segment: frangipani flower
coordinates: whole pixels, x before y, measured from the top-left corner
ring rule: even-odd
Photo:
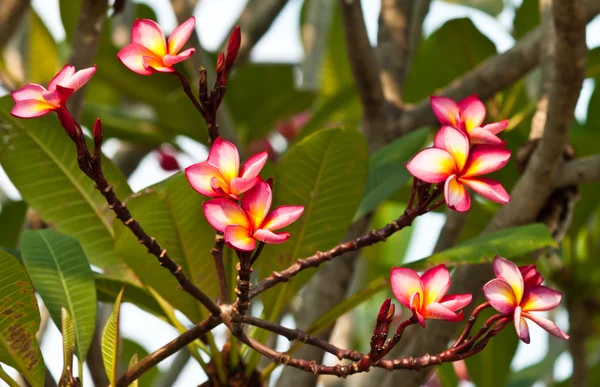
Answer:
[[[195,164],[190,166],[185,169],[186,176],[191,186],[198,192],[209,197],[226,197],[235,200],[239,199],[239,195],[249,190],[263,180],[258,175],[265,163],[268,157],[268,153],[264,152],[258,153],[247,160],[240,170],[239,163],[239,154],[237,148],[230,142],[217,138],[211,147],[207,161]]]
[[[193,16],[176,28],[166,41],[162,28],[154,21],[147,19],[137,19],[134,23],[131,36],[131,43],[123,48],[117,55],[118,59],[127,67],[131,70],[142,75],[149,75],[155,72],[165,72],[169,73],[175,71],[173,65],[187,59],[194,53],[195,49],[191,48],[179,53],[193,32],[195,25],[195,19]]]
[[[422,326],[425,327],[425,319],[441,319],[455,322],[463,320],[463,311],[457,314],[456,311],[463,308],[471,302],[472,298],[472,294],[460,294],[445,296],[450,284],[450,275],[445,265],[441,264],[426,271],[421,277],[412,269],[397,267],[391,268],[390,282],[394,295],[402,305],[412,310]]]
[[[530,342],[529,330],[526,318],[534,322],[551,334],[562,339],[569,339],[568,335],[559,328],[551,321],[541,316],[531,313],[538,311],[548,311],[557,307],[560,303],[562,296],[560,292],[540,285],[543,279],[535,269],[529,266],[518,268],[516,264],[503,258],[496,256],[493,263],[493,267],[496,278],[485,284],[483,288],[484,295],[493,308],[505,315],[513,316],[517,334],[522,341],[526,343]]]
[[[243,251],[252,251],[256,245],[256,240],[271,244],[279,244],[285,242],[290,236],[288,232],[278,233],[272,232],[287,226],[297,220],[303,214],[304,206],[281,206],[269,212],[272,201],[272,190],[268,183],[261,181],[253,188],[245,193],[241,201],[241,206],[225,198],[219,198],[203,203],[204,213],[209,223],[217,230],[224,233],[225,242],[235,249]]]
[[[479,176],[499,170],[508,162],[511,152],[504,148],[486,145],[477,146],[470,150],[469,139],[463,131],[450,126],[442,126],[434,141],[434,146],[423,150],[413,157],[407,164],[407,168],[412,175],[423,181],[434,184],[445,182],[444,194],[448,207],[460,212],[467,211],[470,207],[470,199],[466,186],[493,202],[506,203],[510,201],[510,197],[501,184],[493,180]]]
[[[12,116],[22,118],[33,118],[42,116],[52,111],[57,111],[60,117],[69,112],[62,112],[60,108],[64,108],[69,97],[76,91],[86,84],[96,71],[96,67],[91,67],[75,72],[75,67],[67,64],[50,82],[47,89],[38,84],[28,84],[11,93],[15,104],[11,111]]]
[[[442,125],[449,125],[467,132],[470,138],[472,144],[477,144],[502,145],[505,143],[499,138],[496,135],[505,129],[508,124],[508,120],[506,120],[482,126],[486,113],[485,105],[478,99],[477,95],[472,95],[462,100],[458,104],[450,98],[434,96],[430,96],[430,102],[434,113]]]

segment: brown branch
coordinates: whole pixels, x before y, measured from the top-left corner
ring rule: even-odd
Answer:
[[[600,181],[600,154],[589,156],[566,162],[561,166],[557,172],[554,182],[554,187],[563,187],[577,184],[595,182]]]
[[[220,318],[210,316],[162,347],[142,359],[132,367],[128,369],[126,373],[122,377],[118,379],[116,385],[119,387],[125,387],[137,379],[145,372],[178,351],[184,348],[195,340],[201,337],[221,323]]]
[[[14,32],[29,8],[30,4],[30,0],[3,0],[2,4],[0,7],[0,49],[4,47]]]
[[[571,293],[567,297],[567,308],[569,316],[569,331],[570,337],[568,341],[568,346],[573,362],[573,369],[571,381],[572,386],[588,386],[588,370],[586,348],[586,342],[590,332],[590,315],[587,307],[581,301],[577,290],[571,289]]]
[[[229,303],[229,292],[223,258],[224,238],[222,233],[217,232],[215,236],[215,246],[210,252],[213,258],[215,265],[219,287],[219,303],[222,304]]]

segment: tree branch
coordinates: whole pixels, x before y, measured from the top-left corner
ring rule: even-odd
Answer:
[[[2,5],[0,8],[0,49],[4,47],[16,29],[28,9],[30,5],[30,0],[3,0]]]
[[[600,181],[600,154],[581,158],[566,162],[559,168],[554,181],[554,187],[563,187],[577,184],[595,182]]]

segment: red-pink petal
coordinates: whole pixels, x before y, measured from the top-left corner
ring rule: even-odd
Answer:
[[[437,148],[443,149],[452,155],[458,169],[461,172],[465,165],[469,155],[469,150],[470,146],[469,137],[461,130],[444,124],[438,132],[434,141],[434,146]]]
[[[50,104],[44,101],[34,100],[25,100],[14,103],[15,104],[11,110],[11,115],[21,118],[33,118],[42,116],[57,108],[55,106]]]
[[[444,194],[447,206],[451,209],[459,212],[463,212],[467,211],[470,207],[470,197],[465,187],[462,183],[457,180],[456,175],[451,175],[446,181],[444,188]]]
[[[266,229],[273,231],[280,229],[287,226],[295,221],[303,214],[304,208],[303,206],[279,206],[268,214],[260,227]]]
[[[510,202],[510,196],[504,188],[499,182],[486,178],[460,178],[461,182],[468,186],[476,192],[485,198],[491,201],[498,203],[504,204]]]
[[[141,75],[149,75],[154,72],[145,68],[143,62],[143,58],[147,56],[154,56],[155,54],[147,48],[142,46],[138,44],[133,43],[126,46],[117,54],[117,58],[128,68],[133,71]]]
[[[501,169],[509,160],[511,154],[510,150],[503,148],[487,145],[481,145],[475,147],[472,151],[467,165],[464,172],[461,177],[473,177],[490,173]]]
[[[427,270],[421,277],[421,281],[423,285],[424,303],[426,305],[439,301],[446,293],[450,285],[450,276],[448,271],[444,264],[440,264]]]
[[[544,286],[538,286],[531,289],[526,292],[521,303],[523,310],[527,312],[532,311],[546,311],[554,309],[560,304],[562,296],[561,292],[555,290]]]
[[[465,129],[469,132],[473,129],[480,126],[483,122],[485,118],[486,112],[485,106],[479,99],[476,95],[472,95],[462,100],[459,104],[459,108],[462,120],[465,125]]]
[[[458,105],[454,100],[445,97],[431,96],[430,99],[431,106],[434,113],[441,124],[446,125],[450,125],[456,127],[458,126],[459,115],[460,113]]]
[[[455,294],[453,295],[448,295],[443,297],[439,302],[439,303],[453,311],[456,311],[463,308],[469,304],[472,300],[472,294]]]
[[[523,277],[524,283],[524,290],[530,289],[539,285],[543,282],[543,278],[539,272],[534,264],[529,264],[531,265],[519,266],[519,269]]]
[[[71,65],[65,65],[58,74],[56,74],[50,82],[48,88],[48,90],[52,91],[56,89],[56,85],[63,85],[63,83],[72,77],[75,73],[75,67]]]
[[[219,170],[215,167],[207,162],[201,162],[190,166],[185,169],[186,178],[194,190],[206,196],[213,197],[219,196],[214,191],[211,185],[211,180],[213,177],[219,180],[224,181],[224,180]]]
[[[254,155],[247,160],[242,167],[240,171],[240,177],[249,178],[257,177],[264,166],[268,158],[268,152],[264,151]]]
[[[512,313],[517,305],[516,299],[512,288],[504,281],[496,278],[489,281],[483,286],[483,292],[487,300],[492,306],[495,309],[501,313],[508,314]]]
[[[490,145],[499,146],[503,146],[505,142],[491,132],[484,129],[480,127],[476,127],[469,132],[469,137],[472,144]]]
[[[272,203],[272,194],[271,187],[265,182],[261,181],[243,195],[241,202],[241,206],[247,215],[254,230],[261,228],[267,228],[261,226],[269,211]]]
[[[248,229],[251,228],[250,223],[244,212],[236,203],[224,198],[217,198],[203,203],[203,211],[208,222],[218,231],[225,232],[226,226],[238,225]]]
[[[224,234],[225,243],[235,249],[243,251],[251,251],[255,249],[256,243],[255,239],[251,236],[249,230],[241,226],[235,225],[226,227]]]
[[[424,315],[425,318],[434,319],[438,319],[456,322],[463,320],[463,311],[460,311],[458,314],[451,310],[445,306],[439,303],[433,303],[425,306]]]
[[[262,180],[259,176],[252,178],[240,178],[236,177],[231,180],[230,186],[232,193],[236,195],[240,195],[245,192],[249,190],[258,184]]]
[[[491,123],[484,126],[483,125],[483,129],[492,133],[493,134],[497,134],[504,130],[508,125],[509,121],[510,120],[506,119],[499,122]]]
[[[514,322],[516,331],[518,336],[521,340],[527,344],[531,343],[530,342],[530,338],[529,329],[527,323],[521,314],[521,308],[519,305],[514,312]]]
[[[427,148],[418,153],[408,162],[406,166],[409,172],[414,176],[419,179],[429,183],[439,183],[446,180],[451,175],[457,173],[457,167],[452,155],[443,149],[435,148]]]
[[[172,55],[176,55],[183,47],[190,37],[194,30],[196,18],[192,16],[176,28],[168,38],[168,53]]]
[[[24,101],[25,100],[42,100],[43,93],[47,91],[43,86],[36,84],[27,84],[12,93],[11,94],[14,102]]]
[[[558,327],[557,327],[555,323],[548,319],[541,316],[530,313],[523,313],[523,316],[531,320],[537,324],[549,333],[556,337],[566,340],[569,339],[569,335],[564,332]]]
[[[161,27],[154,21],[147,19],[136,19],[133,25],[131,39],[132,43],[135,43],[147,48],[157,56],[161,58],[167,53],[164,33]]]
[[[260,241],[270,244],[279,244],[284,242],[288,240],[290,236],[290,234],[286,232],[280,233],[274,233],[268,230],[264,229],[258,229],[254,234],[254,238]]]
[[[508,260],[498,256],[495,256],[493,263],[493,269],[496,277],[502,280],[511,287],[515,296],[515,305],[521,304],[524,290],[524,283],[522,275],[516,264]]]
[[[412,269],[397,267],[392,267],[390,274],[390,285],[395,296],[401,304],[410,309],[411,309],[411,299],[414,294],[423,294],[423,288],[421,280],[417,273]]]
[[[238,177],[239,165],[239,154],[237,148],[231,142],[224,140],[219,137],[214,142],[211,147],[207,161],[218,168],[227,182],[231,181],[234,177]]]
[[[163,57],[162,61],[165,65],[170,67],[177,63],[179,63],[187,59],[193,54],[195,50],[194,48],[190,48],[177,55],[173,55],[167,54]]]
[[[75,90],[71,88],[60,86],[62,85],[56,85],[56,90],[53,92],[49,92],[45,93],[44,97],[48,103],[55,104],[55,105],[64,104],[71,96]]]
[[[162,60],[153,55],[154,56],[143,56],[142,60],[142,64],[146,70],[151,71],[155,71],[159,72],[168,73],[174,72],[174,69],[170,66],[165,65]]]
[[[77,71],[73,76],[63,81],[57,83],[57,87],[59,85],[68,88],[72,89],[76,91],[86,84],[96,72],[96,66],[95,66]]]

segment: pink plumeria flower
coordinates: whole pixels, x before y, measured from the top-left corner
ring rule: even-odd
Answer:
[[[506,203],[510,201],[510,196],[499,182],[479,176],[499,170],[508,162],[511,152],[505,148],[487,145],[476,146],[471,151],[468,136],[462,131],[450,126],[442,126],[434,141],[434,146],[423,150],[413,157],[407,164],[407,168],[412,175],[423,181],[434,184],[445,182],[444,194],[448,207],[459,212],[467,211],[470,207],[470,197],[467,191],[466,186],[493,202]]]
[[[457,104],[454,100],[445,97],[431,96],[430,101],[434,113],[442,125],[449,125],[467,132],[473,144],[504,145],[504,142],[496,136],[508,126],[508,120],[506,120],[481,126],[486,115],[486,110],[485,106],[475,94],[464,99]]]
[[[195,49],[191,48],[181,52],[180,51],[183,47],[193,32],[195,25],[195,19],[193,16],[176,28],[166,41],[162,28],[154,21],[147,19],[137,19],[134,23],[131,36],[131,43],[123,48],[117,55],[118,59],[127,67],[131,70],[142,75],[149,75],[155,72],[163,72],[170,73],[175,71],[174,64],[181,62],[187,59],[194,53]]]
[[[276,233],[272,232],[287,226],[297,220],[303,214],[304,206],[281,206],[269,212],[272,201],[272,190],[268,183],[261,181],[253,188],[244,194],[240,205],[224,198],[213,199],[203,204],[204,213],[209,223],[217,230],[224,233],[225,242],[235,249],[243,251],[252,251],[256,245],[256,240],[270,244],[279,244],[285,242],[290,236],[288,232]]]
[[[11,93],[15,104],[11,111],[12,116],[23,118],[33,118],[42,116],[52,111],[56,111],[60,114],[70,96],[76,91],[85,85],[97,70],[95,66],[75,72],[75,67],[67,64],[50,82],[47,89],[38,84],[28,84]]]
[[[496,256],[493,262],[493,267],[496,278],[485,284],[483,288],[484,295],[493,308],[505,315],[513,317],[517,334],[522,341],[528,344],[530,340],[529,328],[525,318],[533,321],[549,333],[561,339],[569,339],[568,335],[559,328],[551,321],[541,316],[531,313],[539,311],[548,311],[556,308],[560,303],[562,296],[560,292],[540,285],[542,279],[534,268],[534,273],[529,267],[518,268],[516,264],[503,258]]]
[[[268,157],[268,152],[261,152],[249,158],[240,170],[239,161],[239,153],[235,145],[218,137],[211,147],[207,161],[195,164],[190,166],[185,169],[186,176],[191,186],[198,192],[209,197],[226,197],[238,201],[240,195],[257,185],[262,180],[259,174],[265,163]]]
[[[472,294],[460,294],[445,296],[450,284],[450,275],[445,265],[441,264],[425,271],[421,277],[412,269],[397,267],[391,268],[390,281],[393,293],[400,303],[406,307],[412,310],[421,325],[425,328],[425,319],[441,319],[455,322],[463,320],[463,312],[455,313],[470,303],[472,299]]]

